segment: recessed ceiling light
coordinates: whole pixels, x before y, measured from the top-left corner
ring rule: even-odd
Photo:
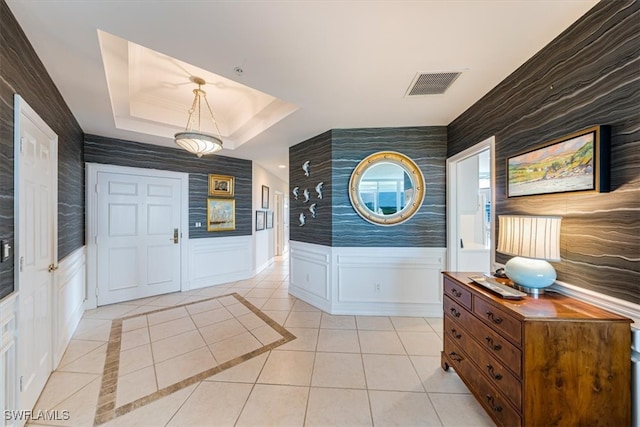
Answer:
[[[286,169],[286,165],[281,164],[277,166],[279,167],[278,168],[284,169],[285,167]]]

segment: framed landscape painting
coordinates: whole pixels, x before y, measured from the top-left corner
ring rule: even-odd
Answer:
[[[609,191],[609,132],[606,126],[596,126],[550,142],[533,150],[529,151],[507,158],[507,196],[511,197],[581,191],[589,191],[604,192]]]
[[[229,199],[207,198],[207,231],[226,231],[235,230],[235,199]]]

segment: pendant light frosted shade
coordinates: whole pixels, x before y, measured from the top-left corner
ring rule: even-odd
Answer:
[[[191,107],[189,110],[189,115],[187,125],[185,131],[176,133],[174,137],[176,144],[182,148],[200,157],[205,155],[214,153],[222,149],[223,145],[218,126],[206,97],[206,92],[201,89],[202,85],[207,83],[201,78],[192,76],[190,80],[198,85],[198,88],[193,90],[194,94],[194,99]],[[218,134],[217,136],[201,131],[201,119],[202,99],[203,99]],[[197,126],[193,125],[197,118]]]
[[[202,132],[184,131],[175,134],[175,143],[184,149],[200,157],[205,155],[214,153],[222,149],[222,141],[217,137]]]

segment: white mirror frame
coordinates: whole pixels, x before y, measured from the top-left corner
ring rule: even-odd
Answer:
[[[373,154],[362,160],[354,170],[349,181],[349,196],[351,203],[358,215],[372,224],[384,226],[391,226],[400,224],[411,218],[420,208],[424,200],[425,194],[425,184],[423,175],[418,166],[408,157],[401,153],[390,151],[382,151]],[[400,211],[390,215],[384,215],[378,214],[370,210],[364,203],[361,198],[359,188],[361,180],[367,171],[374,166],[381,163],[391,163],[401,167],[409,175],[414,187],[414,194],[410,202]]]

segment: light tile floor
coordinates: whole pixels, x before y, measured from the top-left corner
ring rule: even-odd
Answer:
[[[356,316],[331,316],[288,294],[288,263],[281,259],[252,279],[211,287],[106,306],[85,313],[57,369],[51,376],[34,410],[68,410],[71,418],[65,421],[37,421],[33,425],[94,426],[99,396],[103,398],[102,379],[113,324],[121,324],[120,350],[116,353],[119,365],[115,406],[125,408],[124,413],[109,420],[103,426],[427,426],[490,426],[494,425],[455,373],[441,371],[439,354],[442,347],[442,319],[435,318]],[[282,336],[232,296],[216,298],[233,293],[238,294],[297,338],[281,345]],[[266,349],[218,373],[202,378],[196,376],[206,369],[257,349]],[[166,387],[190,378],[179,387]],[[158,396],[163,387],[172,392]]]

